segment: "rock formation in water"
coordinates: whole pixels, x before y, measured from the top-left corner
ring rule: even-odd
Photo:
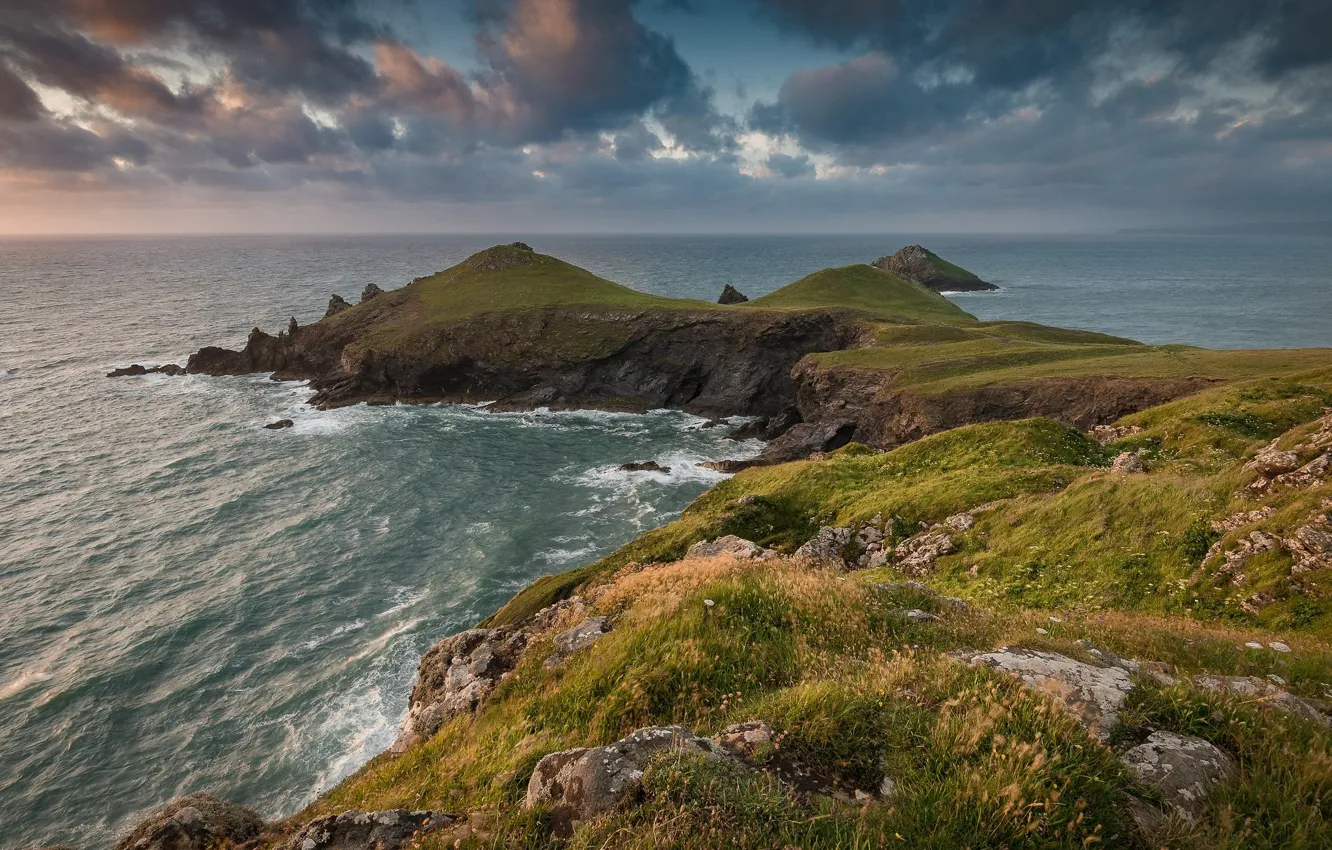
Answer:
[[[993,291],[998,287],[981,279],[973,273],[952,264],[920,245],[911,245],[903,248],[891,255],[879,258],[872,265],[895,273],[907,279],[912,280],[936,292]]]

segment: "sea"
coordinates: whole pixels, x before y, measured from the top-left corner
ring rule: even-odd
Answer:
[[[514,233],[481,236],[0,239],[0,848],[56,843],[105,850],[147,810],[179,794],[207,790],[276,817],[292,814],[390,744],[404,714],[418,658],[435,641],[474,624],[535,578],[588,563],[675,516],[721,476],[697,464],[757,452],[696,417],[667,410],[638,415],[585,412],[492,413],[478,407],[443,405],[311,409],[309,386],[254,377],[103,377],[117,365],[179,363],[203,345],[240,346],[253,325],[275,332],[293,315],[304,324],[320,317],[332,292],[354,301],[367,282],[389,289],[454,264],[478,249],[518,239],[618,282],[663,295],[714,299],[727,282],[753,298],[821,268],[867,262],[916,241],[1000,286],[1000,292],[949,296],[982,319],[1022,319],[1143,339],[1221,348],[1332,346],[1332,240],[1317,237],[1243,236],[647,236],[579,237]],[[623,472],[620,463],[655,459],[670,472]],[[278,432],[262,426],[284,417],[296,424]]]

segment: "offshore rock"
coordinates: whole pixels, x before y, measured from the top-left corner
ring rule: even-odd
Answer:
[[[170,376],[180,376],[186,374],[186,368],[175,364],[167,364],[151,367],[145,367],[140,364],[132,364],[131,366],[115,369],[107,373],[107,377],[113,378],[141,376],[151,374],[164,374]]]
[[[460,820],[460,816],[427,811],[388,810],[375,812],[350,811],[313,820],[286,844],[286,850],[403,850],[415,846],[415,839],[455,824]]]
[[[1130,749],[1121,756],[1121,761],[1131,769],[1140,784],[1154,791],[1172,811],[1191,824],[1205,810],[1208,797],[1219,786],[1233,778],[1236,772],[1235,763],[1227,754],[1209,742],[1199,738],[1170,732],[1157,731],[1152,733],[1145,742]],[[1159,824],[1159,813],[1146,807],[1134,807],[1131,811],[1141,827],[1150,830]]]
[[[1002,647],[992,652],[968,652],[953,656],[973,665],[988,666],[1017,677],[1027,688],[1054,696],[1061,706],[1085,728],[1099,738],[1106,739],[1118,721],[1118,712],[1134,686],[1129,674],[1119,667],[1099,667],[1083,663],[1056,653],[1013,647]]]
[[[726,284],[717,302],[722,305],[732,305],[747,302],[749,299],[730,284]]]
[[[267,424],[263,426],[265,429],[272,430],[278,430],[290,428],[294,426],[294,421],[289,419],[281,419]]]
[[[721,757],[721,747],[679,726],[658,726],[640,729],[625,738],[606,746],[574,749],[549,754],[539,761],[530,779],[525,800],[525,807],[550,806],[555,834],[565,837],[571,835],[577,822],[611,810],[631,799],[641,787],[643,773],[651,757],[661,752],[692,752],[714,757]]]
[[[656,472],[667,474],[671,471],[670,467],[662,465],[655,461],[639,461],[622,464],[618,467],[620,471],[639,472]]]
[[[940,267],[938,257],[920,245],[910,245],[889,256],[881,257],[871,265],[891,272],[935,291],[993,291],[999,288],[977,277],[957,274]]]
[[[263,820],[250,809],[202,793],[190,795],[173,800],[149,815],[115,845],[115,850],[209,850],[225,842],[242,842],[258,838],[264,826]]]

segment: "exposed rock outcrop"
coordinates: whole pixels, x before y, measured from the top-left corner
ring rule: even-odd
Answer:
[[[625,463],[619,466],[620,471],[641,472],[657,472],[665,474],[671,471],[670,467],[662,465],[655,461],[641,461]]]
[[[331,297],[324,316],[325,319],[329,318],[349,309],[353,306],[339,295],[333,294]]]
[[[1156,731],[1143,742],[1127,751],[1120,757],[1133,773],[1138,783],[1155,792],[1170,810],[1187,822],[1191,823],[1205,811],[1208,798],[1217,788],[1234,777],[1236,769],[1233,759],[1213,744],[1199,738],[1171,732]],[[1158,812],[1145,806],[1134,806],[1131,811],[1141,827],[1148,832],[1157,827],[1161,819]]]
[[[768,557],[775,554],[753,542],[734,535],[727,535],[711,541],[704,541],[691,545],[687,552],[687,558],[706,558],[727,555],[740,559],[751,559]]]
[[[1110,468],[1111,473],[1128,474],[1146,473],[1146,467],[1139,452],[1122,452],[1114,458]]]
[[[350,811],[313,820],[287,843],[286,850],[404,850],[416,846],[416,839],[453,826],[461,820],[460,816],[426,811],[388,810],[375,812]]]
[[[936,528],[907,539],[898,545],[893,555],[894,566],[903,574],[919,577],[932,573],[938,558],[955,551],[955,545],[951,535],[947,530]]]
[[[653,756],[666,751],[691,752],[710,757],[723,757],[724,751],[713,742],[699,737],[681,726],[660,726],[641,729],[614,743],[599,747],[573,749],[549,754],[539,761],[529,781],[525,803],[526,807],[549,806],[556,834],[568,837],[577,822],[611,810],[628,801],[640,789],[644,770]]]
[[[554,636],[553,641],[556,651],[545,660],[546,666],[554,666],[562,662],[571,655],[592,645],[611,630],[611,625],[607,617],[601,616],[590,617],[573,627]]]
[[[264,821],[252,810],[203,793],[185,796],[174,800],[150,814],[116,844],[115,850],[209,850],[224,842],[243,842],[258,838],[264,827]]]
[[[919,245],[911,245],[900,249],[894,254],[877,259],[872,265],[889,271],[938,292],[951,291],[993,291],[999,287],[955,267],[950,268],[936,255]]]
[[[992,652],[964,652],[954,656],[970,664],[988,666],[1017,677],[1027,688],[1054,696],[1061,706],[1085,728],[1098,737],[1105,740],[1117,723],[1119,711],[1134,685],[1127,671],[1115,666],[1105,667],[1093,666],[1056,653],[1023,648],[1002,647]]]
[[[369,283],[363,290],[360,301],[363,304],[382,294],[384,290],[374,283]]]
[[[1316,722],[1322,725],[1332,727],[1332,712],[1327,705],[1292,694],[1287,690],[1268,680],[1256,677],[1227,676],[1211,674],[1194,676],[1193,681],[1197,687],[1221,693],[1227,693],[1258,700],[1263,705]]]
[[[113,378],[141,376],[151,374],[164,374],[170,376],[180,376],[186,374],[186,368],[176,364],[166,364],[150,367],[146,367],[140,364],[133,364],[127,367],[117,368],[107,373],[107,377]]]
[[[750,299],[730,284],[726,284],[717,302],[722,305],[732,305],[746,302]]]
[[[290,428],[294,426],[294,421],[290,419],[280,419],[262,426],[268,430],[280,430]]]

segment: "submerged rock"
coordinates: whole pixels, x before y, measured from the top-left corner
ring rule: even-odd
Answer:
[[[1217,787],[1233,778],[1237,770],[1233,759],[1214,745],[1200,738],[1169,732],[1158,731],[1152,733],[1145,742],[1126,751],[1120,758],[1135,775],[1138,782],[1158,794],[1165,805],[1190,824],[1205,810],[1208,797]],[[1141,827],[1150,831],[1159,824],[1160,814],[1146,807],[1134,807],[1131,811]]]
[[[717,303],[723,305],[730,305],[747,302],[749,299],[730,284],[726,284],[719,298]]]
[[[1118,712],[1134,685],[1128,673],[1119,667],[1096,667],[1056,653],[1022,648],[1002,647],[996,651],[963,653],[954,656],[973,665],[988,666],[1015,676],[1028,688],[1055,696],[1062,707],[1083,726],[1099,738],[1105,739],[1118,721]]]
[[[115,845],[115,850],[209,850],[225,842],[242,842],[258,838],[265,825],[261,817],[250,809],[223,800],[209,794],[200,793],[189,795],[173,800],[149,815]]]
[[[461,820],[460,816],[426,811],[388,810],[375,812],[350,811],[313,820],[287,843],[286,850],[401,850],[416,846],[415,839],[456,824]]]

